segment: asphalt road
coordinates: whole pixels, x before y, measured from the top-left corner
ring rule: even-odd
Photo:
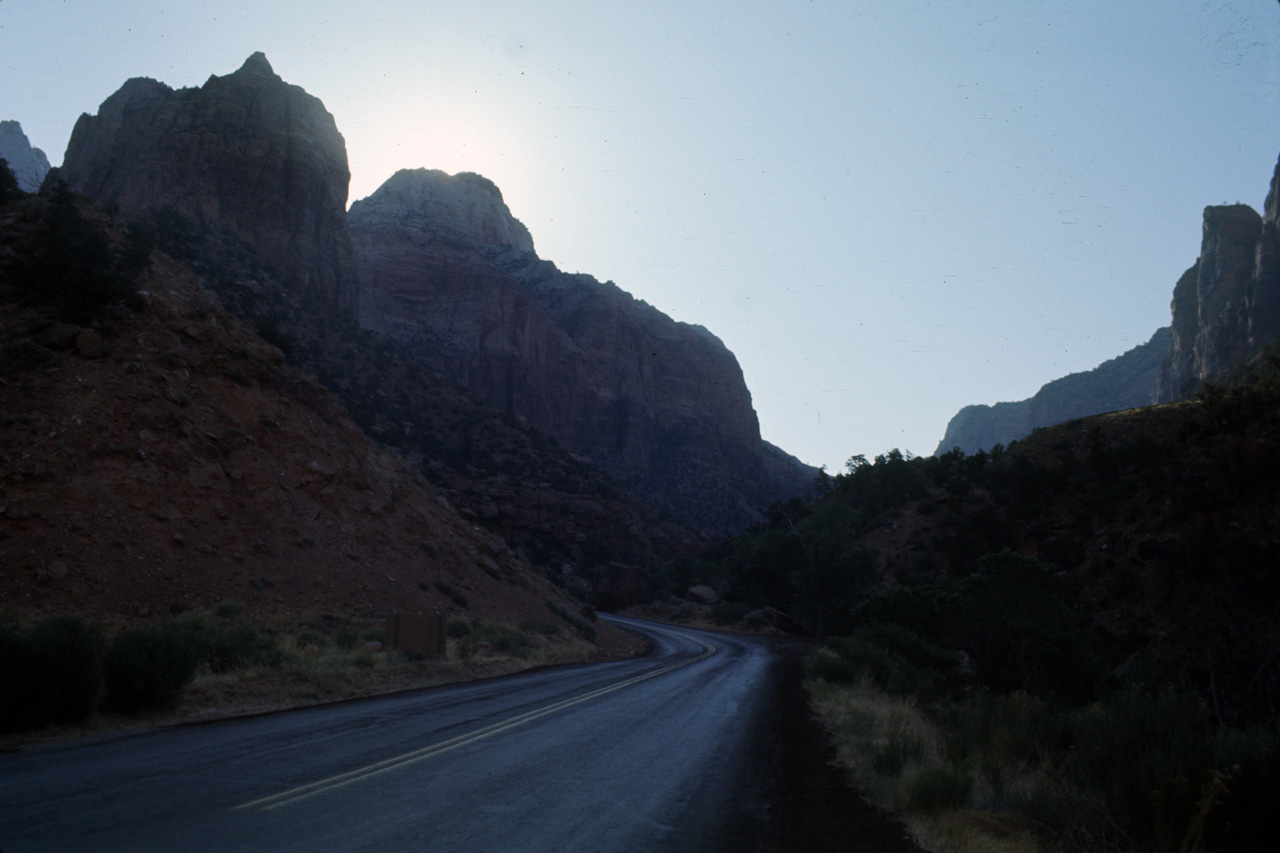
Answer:
[[[777,656],[767,641],[618,619],[654,640],[654,653],[641,659],[561,668],[250,718],[88,738],[0,756],[0,852],[57,850],[345,850],[520,851],[751,850],[760,846],[772,797],[767,743]]]

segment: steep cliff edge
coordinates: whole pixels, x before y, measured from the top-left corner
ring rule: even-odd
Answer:
[[[737,361],[721,341],[704,328],[678,322],[612,284],[581,274],[568,274],[536,256],[527,229],[511,216],[496,186],[477,175],[405,170],[397,173],[370,197],[352,204],[349,219],[360,280],[360,324],[394,340],[490,404],[555,437],[649,499],[712,532],[727,532],[755,520],[770,501],[807,489],[814,472],[762,442],[751,399]]]
[[[1172,333],[1168,355],[1161,368],[1151,399],[1157,403],[1171,402],[1188,396],[1206,381],[1243,362],[1250,352],[1248,296],[1253,287],[1257,248],[1263,220],[1253,209],[1245,205],[1206,207],[1204,213],[1200,257],[1175,285],[1171,304]]]
[[[50,169],[50,164],[45,154],[41,149],[32,147],[19,122],[11,120],[0,121],[0,159],[5,159],[18,182],[19,188],[26,192],[33,192],[37,190]]]
[[[968,453],[1021,438],[1036,427],[1053,425],[1078,417],[1135,406],[1173,402],[1192,396],[1206,382],[1215,380],[1250,361],[1260,349],[1272,343],[1280,331],[1280,165],[1278,161],[1261,216],[1246,204],[1205,207],[1199,258],[1175,283],[1171,305],[1171,327],[1159,331],[1148,343],[1087,373],[1075,374],[1044,386],[1030,401],[966,407],[954,416],[936,453],[943,453],[957,446]]]
[[[208,243],[207,250],[254,255],[289,289],[344,312],[354,311],[355,281],[345,215],[349,178],[345,143],[331,115],[319,100],[277,76],[262,53],[254,53],[236,73],[212,77],[201,87],[176,90],[154,80],[135,77],[101,104],[97,116],[82,115],[75,125],[62,166],[51,175],[66,181],[74,192],[117,207],[131,217],[170,207],[192,221]]]
[[[1158,370],[1169,349],[1170,328],[1161,328],[1146,342],[1090,371],[1075,373],[1046,384],[1033,397],[1022,401],[968,406],[960,410],[950,421],[935,454],[945,453],[956,447],[968,454],[988,450],[996,444],[1008,444],[1029,434],[1036,428],[1054,425],[1071,419],[1147,405]]]

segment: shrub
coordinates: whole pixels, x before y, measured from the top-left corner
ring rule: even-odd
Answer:
[[[103,653],[105,642],[100,629],[75,616],[60,616],[45,620],[26,632],[14,627],[0,628],[0,668],[5,674],[4,690],[0,690],[0,725],[7,730],[26,730],[54,723],[71,723],[84,719],[93,709],[101,690]]]
[[[885,742],[872,753],[872,768],[878,775],[895,777],[901,774],[908,763],[917,762],[923,759],[926,753],[926,743],[919,736],[895,729],[890,731]]]
[[[15,176],[8,163],[4,158],[0,158],[0,203],[7,202],[21,197],[25,194],[21,189]]]
[[[468,607],[468,601],[466,597],[449,583],[444,581],[437,580],[435,583],[436,588],[442,593],[447,596],[458,606],[464,609]]]
[[[752,609],[744,602],[724,602],[717,606],[715,617],[716,625],[730,625],[739,623]]]
[[[547,599],[547,603],[552,612],[572,625],[584,639],[592,643],[596,642],[597,633],[595,625],[587,619],[569,610],[551,599]]]
[[[358,634],[353,628],[347,627],[342,627],[335,634],[335,645],[340,649],[344,651],[350,651],[355,648],[359,640]]]
[[[63,317],[74,322],[87,323],[105,304],[124,301],[132,304],[136,298],[135,277],[145,268],[152,246],[145,234],[131,229],[126,235],[123,251],[113,256],[103,235],[98,228],[83,218],[65,182],[59,181],[50,197],[42,227],[36,238],[35,252],[22,285],[29,298],[52,303]]]
[[[841,656],[826,650],[816,650],[810,657],[808,663],[808,673],[810,678],[823,680],[834,683],[851,683],[857,681],[861,674],[861,669],[852,662]]]
[[[469,639],[465,653],[473,654],[481,643],[487,644],[493,651],[522,659],[528,657],[530,646],[529,640],[524,634],[502,625],[481,622],[473,620],[469,628]]]
[[[972,786],[972,781],[967,773],[955,769],[943,767],[930,767],[922,770],[912,781],[907,792],[907,802],[910,809],[922,811],[937,811],[953,808],[959,808],[965,804]]]
[[[935,670],[915,666],[903,656],[874,643],[853,637],[832,639],[829,646],[832,651],[848,662],[856,674],[853,681],[865,674],[884,690],[901,695],[915,695],[928,696],[938,693],[943,680]]]
[[[310,646],[323,650],[328,644],[328,637],[324,633],[313,630],[308,630],[300,633],[295,640],[295,646],[300,649]]]
[[[213,614],[218,617],[223,619],[230,620],[239,618],[243,616],[245,612],[245,607],[243,603],[231,600],[219,602],[213,609]]]
[[[131,715],[172,702],[193,678],[208,651],[208,637],[203,625],[193,620],[176,617],[158,626],[133,629],[120,633],[112,642],[105,658],[107,705],[114,710]]]
[[[466,621],[460,620],[451,620],[446,627],[446,635],[451,638],[459,639],[471,635],[471,627]]]
[[[283,653],[273,639],[247,620],[216,624],[211,633],[208,660],[210,669],[215,672],[228,672],[241,667],[258,666],[269,668],[279,667],[283,662]]]
[[[528,618],[523,618],[518,624],[520,631],[528,633],[536,633],[548,636],[556,634],[558,630],[557,626],[552,623],[540,620]]]

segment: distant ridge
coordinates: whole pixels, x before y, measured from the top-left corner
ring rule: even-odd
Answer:
[[[1280,166],[1278,161],[1261,216],[1246,204],[1205,207],[1200,252],[1196,262],[1180,277],[1173,290],[1170,327],[1158,330],[1150,341],[1094,369],[1048,383],[1033,398],[1018,402],[964,407],[951,419],[935,456],[957,447],[969,454],[1022,438],[1034,429],[1104,412],[1190,398],[1205,384],[1248,362],[1280,332]]]
[[[49,160],[41,149],[32,147],[19,122],[14,120],[0,121],[0,158],[5,159],[17,179],[19,188],[26,192],[34,192],[38,190],[50,168]]]
[[[1008,444],[1025,436],[1038,427],[1049,426],[1080,417],[1148,405],[1159,369],[1168,352],[1171,335],[1169,327],[1156,331],[1148,341],[1092,370],[1075,373],[1048,383],[1029,399],[992,405],[971,405],[960,410],[951,420],[934,455],[939,455],[958,447],[967,454],[989,450],[996,444]]]

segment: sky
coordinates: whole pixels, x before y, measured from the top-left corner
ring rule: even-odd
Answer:
[[[766,438],[807,463],[837,471],[854,454],[933,453],[951,416],[964,405],[1024,399],[1046,382],[1116,357],[1167,324],[1173,284],[1198,255],[1203,207],[1242,202],[1260,210],[1280,153],[1280,4],[1270,0],[935,0],[558,2],[254,0],[197,4],[117,0],[0,0],[0,119],[14,119],[57,166],[74,124],[133,76],[151,77],[180,88],[235,71],[253,51],[264,51],[278,75],[322,99],[344,136],[352,173],[350,200],[366,197],[400,167],[479,172],[498,184],[511,211],[530,229],[539,255],[563,269],[611,281],[678,320],[706,326],[737,354]]]

